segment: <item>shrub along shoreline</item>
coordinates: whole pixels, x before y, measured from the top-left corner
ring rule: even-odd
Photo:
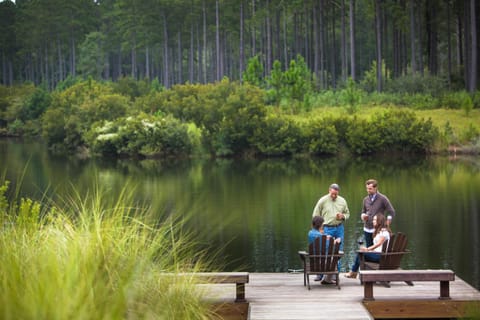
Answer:
[[[466,108],[459,125],[437,115],[454,111],[461,114],[462,110],[435,109],[431,110],[417,110],[414,105],[408,108],[401,104],[390,104],[396,96],[392,94],[388,103],[388,95],[366,94],[360,90],[349,87],[337,92],[330,91],[304,96],[304,101],[285,99],[273,105],[269,104],[270,92],[247,83],[241,84],[225,79],[218,83],[177,85],[165,90],[153,82],[132,81],[127,78],[116,83],[79,80],[64,83],[51,93],[35,86],[0,87],[0,134],[41,137],[52,151],[72,154],[80,152],[88,156],[145,157],[186,157],[199,156],[232,157],[331,156],[345,153],[355,155],[396,152],[405,153],[444,153],[452,151],[477,154],[480,150],[479,110]],[[383,102],[380,107],[375,105],[379,95]],[[342,97],[350,94],[354,97],[340,101]],[[410,99],[407,94],[402,101]],[[437,116],[433,122],[431,115]]]

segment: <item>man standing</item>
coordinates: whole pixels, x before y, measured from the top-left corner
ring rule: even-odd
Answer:
[[[331,236],[335,239],[339,238],[341,242],[340,245],[340,250],[343,251],[344,235],[344,227],[343,222],[349,218],[350,214],[346,200],[342,197],[338,195],[340,188],[338,184],[334,183],[330,185],[328,194],[321,197],[316,204],[313,211],[312,217],[319,216],[323,217],[324,221],[324,233]],[[324,279],[323,283],[331,283],[329,279]],[[338,267],[340,267],[340,263],[339,261]]]
[[[363,199],[363,207],[361,217],[362,221],[364,221],[364,234],[366,246],[369,247],[373,245],[373,235],[374,229],[373,222],[373,218],[376,214],[380,213],[387,217],[387,224],[390,225],[392,219],[395,215],[395,210],[387,197],[379,192],[378,191],[378,182],[373,179],[368,179],[366,183],[367,196]]]

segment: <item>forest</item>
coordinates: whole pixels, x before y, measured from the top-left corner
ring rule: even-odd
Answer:
[[[476,19],[480,6],[476,0],[199,0],[18,0],[0,2],[0,41],[1,69],[0,84],[9,85],[28,81],[36,84],[45,83],[50,90],[68,77],[91,77],[96,80],[115,80],[127,76],[137,80],[157,78],[164,87],[169,88],[174,84],[215,82],[225,78],[241,81],[249,59],[257,56],[263,67],[263,75],[268,77],[276,62],[285,70],[292,59],[302,56],[315,78],[314,85],[315,90],[335,89],[344,85],[349,77],[355,81],[363,79],[373,66],[377,80],[372,90],[384,91],[388,80],[412,75],[441,77],[452,90],[464,89],[472,93],[476,90],[479,70],[477,33],[479,29]]]
[[[444,153],[453,150],[477,155],[480,151],[480,93],[477,89],[478,64],[477,15],[480,5],[474,0],[417,1],[397,0],[304,0],[300,1],[242,0],[223,1],[217,0],[132,0],[102,1],[19,0],[0,2],[1,43],[0,136],[41,137],[51,150],[86,155],[152,157],[206,155],[222,156],[361,155],[383,152]]]

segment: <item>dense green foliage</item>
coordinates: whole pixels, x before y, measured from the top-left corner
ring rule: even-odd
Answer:
[[[423,110],[450,109],[461,110],[466,118],[480,106],[480,93],[470,94],[465,91],[448,91],[445,83],[435,76],[427,83],[420,77],[407,77],[386,81],[388,92],[368,92],[369,80],[375,81],[372,68],[364,79],[358,83],[349,78],[341,89],[315,92],[315,79],[300,55],[282,72],[280,61],[275,61],[270,77],[261,77],[262,65],[257,56],[249,61],[243,84],[225,79],[216,83],[175,85],[168,89],[161,86],[158,80],[135,81],[132,77],[124,77],[115,82],[101,82],[92,79],[67,78],[51,93],[42,87],[26,86],[1,87],[0,122],[4,134],[27,136],[41,135],[50,148],[62,152],[109,156],[148,157],[183,157],[203,154],[223,157],[252,156],[332,155],[345,152],[359,155],[393,151],[422,153],[446,150],[452,145],[477,145],[480,128],[472,121],[462,128],[448,128],[444,122],[436,126],[430,119],[417,118],[415,111]]]
[[[268,156],[333,155],[345,151],[354,154],[365,154],[396,151],[422,153],[446,149],[449,144],[476,143],[479,129],[474,123],[463,131],[455,133],[455,140],[443,138],[452,135],[433,125],[432,121],[417,118],[411,108],[405,109],[400,101],[410,96],[399,94],[368,94],[356,86],[353,81],[344,89],[337,92],[324,92],[317,95],[304,91],[304,96],[308,96],[309,103],[300,102],[282,85],[278,86],[280,99],[293,106],[289,108],[267,104],[270,99],[269,91],[246,83],[242,85],[225,79],[221,82],[203,85],[197,84],[177,85],[168,90],[160,88],[156,82],[136,82],[127,78],[116,83],[104,83],[93,80],[75,81],[50,93],[40,88],[10,89],[0,87],[7,94],[3,101],[2,121],[8,134],[31,136],[40,134],[51,149],[63,152],[108,156],[151,157],[181,157],[206,154],[216,156]],[[474,106],[469,94],[452,93],[448,96],[451,101],[448,107],[472,112]],[[366,117],[362,110],[378,103],[394,106],[395,100],[401,108],[385,108],[376,110]],[[446,99],[447,94],[435,99],[432,95],[428,98],[438,102]],[[324,113],[320,112],[326,106],[330,111]],[[298,77],[305,79],[305,75],[300,71]],[[470,103],[468,109],[464,106],[465,100]],[[281,72],[278,79],[285,78]]]

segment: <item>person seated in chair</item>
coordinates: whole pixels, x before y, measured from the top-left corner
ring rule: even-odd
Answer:
[[[323,228],[324,219],[320,216],[314,216],[312,219],[312,229],[309,231],[308,236],[308,243],[310,244],[314,242],[316,238],[320,238],[325,234]],[[325,284],[333,284],[331,275],[328,275],[324,277],[321,275],[317,275],[315,279],[313,280],[318,281],[323,281],[320,283]],[[330,236],[327,236],[326,244],[325,244],[328,249],[329,244]],[[341,240],[342,239],[338,238],[337,237],[334,241],[340,244]]]
[[[379,262],[380,260],[382,249],[384,242],[390,240],[391,232],[386,219],[383,214],[378,214],[373,217],[373,225],[375,230],[373,236],[373,245],[369,247],[361,247],[359,251],[362,251],[366,261]],[[360,265],[360,256],[361,255],[357,254],[354,265],[352,267],[350,272],[344,275],[346,276],[344,277],[356,279]]]

